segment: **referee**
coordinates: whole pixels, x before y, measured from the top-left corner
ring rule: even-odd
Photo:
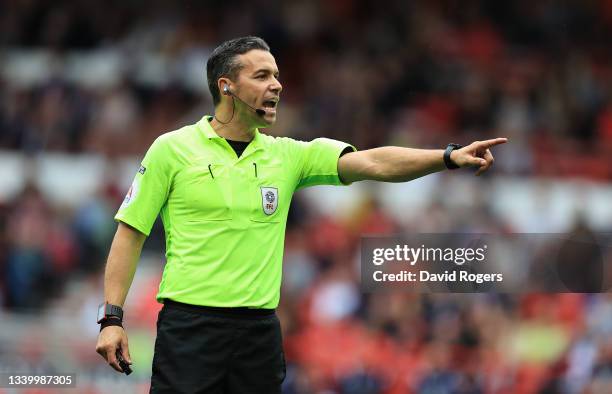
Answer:
[[[490,147],[506,142],[505,138],[476,142],[464,147],[451,143],[446,149],[426,150],[397,147],[383,147],[358,152],[349,144],[323,137],[307,142],[264,135],[257,130],[274,124],[282,86],[279,80],[279,70],[267,44],[259,37],[243,37],[224,42],[213,51],[207,62],[208,83],[215,107],[214,116],[205,116],[196,123],[162,135],[151,145],[115,218],[119,223],[109,254],[104,277],[104,300],[97,313],[101,328],[96,349],[116,371],[123,372],[120,361],[131,363],[127,336],[122,326],[123,305],[133,278],[143,244],[157,216],[161,214],[166,236],[166,262],[157,297],[164,305],[158,317],[151,383],[151,393],[258,393],[267,394],[280,393],[285,371],[280,325],[275,310],[279,302],[285,227],[292,194],[300,188],[317,185],[345,185],[362,180],[404,182],[448,168],[478,167],[477,175],[489,169],[493,162]]]

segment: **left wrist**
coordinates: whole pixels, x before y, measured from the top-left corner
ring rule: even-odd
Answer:
[[[453,160],[452,153],[456,150],[463,148],[463,146],[458,144],[453,143],[449,143],[451,144],[448,144],[444,152],[443,157],[444,163],[447,169],[451,170],[460,168],[460,166]],[[454,158],[456,158],[456,155],[454,155]]]

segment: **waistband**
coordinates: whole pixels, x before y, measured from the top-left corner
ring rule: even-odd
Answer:
[[[164,307],[182,309],[190,312],[223,316],[244,317],[270,317],[275,315],[275,309],[247,308],[249,307],[218,307],[194,305],[177,302],[170,299],[163,299]]]

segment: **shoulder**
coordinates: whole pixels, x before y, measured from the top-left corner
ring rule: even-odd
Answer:
[[[263,142],[264,141],[267,145],[280,146],[296,141],[290,137],[274,136],[262,133],[260,133]]]
[[[261,134],[264,142],[268,147],[272,147],[277,149],[294,150],[300,150],[305,148],[314,141],[319,140],[319,138],[312,141],[305,141],[283,136],[273,136],[265,134]]]
[[[195,125],[187,125],[179,129],[160,134],[152,144],[156,144],[166,146],[176,146],[188,144],[192,143],[198,136],[197,129]]]
[[[294,154],[296,150],[300,148],[300,141],[294,139],[289,137],[278,137],[260,133],[262,144],[268,149],[275,152],[280,153]]]
[[[150,150],[154,151],[158,151],[166,153],[173,153],[188,152],[192,150],[194,146],[197,146],[201,138],[200,138],[197,127],[194,125],[188,125],[179,129],[167,132],[160,135],[155,139],[151,145]]]
[[[331,150],[329,151],[343,150],[349,147],[353,150],[357,150],[352,145],[345,142],[324,137],[319,137],[309,141],[298,140],[288,137],[278,137],[262,134],[266,145],[274,149],[288,152],[292,154],[298,154],[304,152],[320,151],[320,150],[324,151]]]
[[[189,125],[176,130],[170,131],[159,135],[152,143],[147,152],[148,161],[153,160],[162,163],[167,166],[173,167],[184,162],[188,158],[192,156],[191,151],[196,144],[197,138],[197,130],[193,125]]]

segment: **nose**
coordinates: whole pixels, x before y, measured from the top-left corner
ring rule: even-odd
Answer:
[[[276,94],[278,95],[282,90],[282,84],[275,77],[274,82],[270,87],[270,90]]]

